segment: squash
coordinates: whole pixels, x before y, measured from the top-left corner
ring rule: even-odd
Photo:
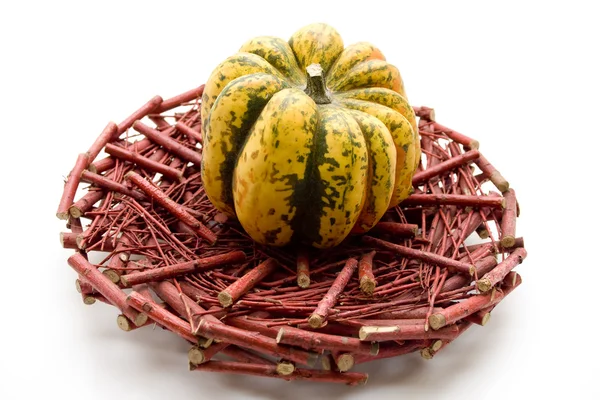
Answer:
[[[206,194],[216,208],[231,217],[236,217],[253,240],[266,245],[282,246],[299,240],[321,249],[336,246],[352,233],[368,232],[390,207],[396,206],[411,193],[413,175],[420,161],[420,148],[415,115],[405,95],[403,82],[398,69],[386,61],[381,51],[372,44],[361,42],[345,47],[338,32],[328,25],[319,23],[306,26],[295,33],[288,42],[276,37],[257,37],[245,43],[240,50],[217,66],[206,83],[202,99],[203,155],[201,172]]]

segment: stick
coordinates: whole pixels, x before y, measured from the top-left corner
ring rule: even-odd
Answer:
[[[277,267],[278,263],[275,259],[270,258],[265,261],[254,268],[218,294],[218,299],[223,307],[229,307],[258,283],[273,271]]]
[[[166,177],[179,182],[183,180],[183,173],[179,170],[166,165],[123,148],[112,144],[106,144],[105,151],[116,158],[117,158],[134,163],[141,167],[150,171],[162,174]]]
[[[515,246],[516,220],[517,218],[517,202],[515,193],[513,189],[508,189],[503,195],[506,202],[506,208],[503,210],[501,224],[501,234],[500,241],[503,248],[510,248]]]
[[[356,365],[368,362],[387,358],[391,358],[400,356],[408,354],[414,352],[418,350],[424,345],[419,341],[411,341],[401,345],[396,342],[393,341],[389,342],[385,342],[380,345],[380,349],[379,353],[375,356],[357,355],[354,356],[354,365]]]
[[[513,287],[506,288],[506,290],[500,291],[493,290],[485,294],[471,296],[467,299],[452,305],[444,309],[440,312],[432,315],[429,320],[429,324],[435,331],[447,325],[452,324],[486,307],[492,306],[498,303],[515,288],[520,284],[520,277]]]
[[[103,198],[106,194],[106,192],[102,190],[90,190],[83,196],[72,205],[69,209],[69,213],[72,217],[77,218],[81,217],[88,211],[92,209],[93,205]]]
[[[413,107],[416,116],[417,116],[421,119],[423,119],[429,121],[435,121],[435,112],[433,108],[430,108],[425,106],[422,106],[418,107]]]
[[[454,275],[446,280],[441,290],[441,293],[457,290],[466,286],[471,282],[471,277],[467,277],[463,275]],[[497,265],[497,261],[495,256],[488,256],[475,262],[475,274],[473,275],[481,276],[493,269]]]
[[[90,164],[89,163],[88,170],[89,170],[94,173],[100,174],[106,171],[115,167],[115,159],[111,157],[108,157],[101,159]]]
[[[67,220],[69,216],[69,209],[73,203],[74,198],[79,184],[82,171],[86,168],[89,163],[89,160],[86,154],[79,154],[76,162],[67,179],[67,181],[64,187],[62,196],[56,213],[57,218],[63,220]]]
[[[68,264],[91,284],[93,288],[105,297],[137,326],[145,324],[147,320],[147,315],[137,311],[128,305],[127,300],[127,296],[118,286],[113,283],[97,269],[93,265],[89,263],[81,253],[76,253],[68,258]]]
[[[246,259],[245,253],[241,251],[231,251],[231,252],[223,254],[202,258],[158,268],[149,269],[139,273],[122,275],[121,280],[122,284],[127,287],[137,284],[162,280],[197,271],[201,271],[221,266],[242,262]]]
[[[442,174],[455,168],[466,164],[480,157],[480,154],[478,150],[471,150],[467,152],[460,155],[460,156],[449,159],[423,171],[416,172],[413,177],[413,186],[417,186],[435,177],[441,176]]]
[[[308,288],[310,285],[310,261],[307,252],[304,250],[299,250],[297,257],[297,283],[299,287],[304,288]]]
[[[134,291],[132,291],[126,298],[127,304],[128,304],[139,311],[145,313],[158,324],[164,327],[190,342],[196,344],[198,343],[198,339],[191,331],[191,327],[189,323],[167,311],[154,302],[148,299],[139,293]]]
[[[193,316],[196,314],[203,314],[206,310],[195,302],[194,300],[184,293],[179,292],[177,288],[171,283],[167,281],[158,282],[152,283],[150,285],[157,295],[177,312],[182,318],[189,318],[188,322],[194,327]],[[205,314],[199,319],[206,319],[215,323],[222,323],[216,316],[209,314]],[[182,289],[182,292],[184,292],[184,285],[183,281],[180,285]],[[188,311],[185,306],[189,307],[191,316],[188,316]]]
[[[125,132],[128,129],[138,120],[140,120],[155,110],[163,103],[163,99],[159,96],[155,96],[137,110],[131,115],[118,125],[118,131],[116,137],[113,137],[111,141],[116,140],[118,136]]]
[[[414,319],[424,319],[430,307],[426,306],[423,306],[407,310],[391,311],[379,314],[371,318],[395,320],[405,319],[409,320]],[[440,308],[434,308],[433,311],[434,313],[442,309]],[[461,278],[465,278],[462,275]]]
[[[479,141],[472,139],[465,135],[455,131],[440,124],[434,121],[433,126],[434,130],[443,132],[451,139],[456,142],[462,144],[462,145],[471,149],[479,149]]]
[[[305,365],[313,366],[318,358],[318,354],[290,347],[278,345],[275,339],[269,338],[259,334],[223,324],[218,324],[202,319],[199,323],[195,333],[218,340],[224,341],[276,357],[278,357]]]
[[[504,279],[508,273],[524,260],[527,256],[527,251],[523,248],[518,248],[513,252],[503,261],[490,271],[483,275],[482,278],[477,281],[477,288],[482,292],[487,292]]]
[[[358,265],[357,260],[353,258],[349,258],[346,262],[342,270],[336,278],[328,292],[320,302],[315,310],[310,316],[308,321],[311,327],[316,328],[320,328],[326,320],[330,310],[335,304],[339,296],[346,286]]]
[[[129,332],[155,323],[152,319],[148,318],[146,322],[142,325],[141,326],[137,326],[133,323],[131,322],[129,318],[122,314],[121,314],[117,316],[117,326],[122,330],[126,332]]]
[[[115,123],[111,121],[107,125],[89,149],[86,153],[87,155],[88,162],[93,162],[97,156],[106,144],[116,139],[118,131],[118,127]]]
[[[201,165],[202,158],[199,153],[183,145],[166,135],[164,135],[159,131],[148,126],[137,120],[133,125],[133,129],[141,133],[153,142],[161,146],[186,161],[191,162],[198,166]]]
[[[361,256],[358,266],[359,276],[359,283],[361,291],[366,295],[371,296],[376,288],[377,282],[372,271],[373,259],[376,253],[375,250]]]
[[[59,237],[61,245],[64,249],[78,249],[77,242],[76,238],[78,234],[71,232],[60,232]]]
[[[96,301],[96,297],[94,297],[98,294],[93,287],[84,277],[81,276],[75,281],[76,285],[76,289],[82,296],[83,303],[87,305],[93,305]]]
[[[414,224],[409,224],[390,222],[379,222],[372,228],[372,232],[389,234],[401,237],[415,237],[418,231],[418,225]]]
[[[455,205],[465,207],[480,207],[505,208],[505,199],[501,197],[477,196],[469,195],[447,194],[444,193],[440,194],[413,194],[403,201],[402,205]]]
[[[335,363],[337,367],[340,372],[345,372],[350,370],[354,365],[354,355],[349,353],[332,352],[332,356]]]
[[[250,352],[240,347],[234,345],[230,345],[221,350],[221,353],[227,356],[232,358],[236,361],[246,363],[256,364],[273,365],[274,363],[260,356]]]
[[[491,307],[487,307],[481,310],[466,317],[465,318],[464,320],[481,326],[485,326],[489,321],[491,317],[491,312],[494,307],[492,305]]]
[[[106,190],[115,192],[120,193],[124,195],[129,196],[139,201],[146,201],[146,196],[142,193],[129,189],[124,185],[120,183],[114,181],[101,175],[93,173],[88,170],[84,170],[81,175],[81,180],[87,182],[92,183],[97,186]]]
[[[257,332],[265,336],[275,339],[279,332],[277,328],[267,326],[266,322],[259,321],[248,319],[248,316],[240,316],[226,319],[227,324],[244,330]]]
[[[334,351],[343,351],[358,354],[377,355],[379,347],[377,343],[365,343],[356,338],[306,331],[305,330],[291,327],[281,327],[276,338],[277,343],[281,343],[301,347],[308,350],[317,349],[326,349]]]
[[[192,347],[188,352],[188,359],[190,363],[194,365],[198,365],[208,361],[214,356],[220,352],[224,349],[230,345],[225,342],[213,343],[206,348]]]
[[[502,194],[509,189],[509,183],[482,154],[480,156],[475,162],[475,163],[483,173],[496,187]]]
[[[359,340],[379,341],[400,340],[444,339],[452,339],[458,335],[458,327],[455,325],[446,326],[442,329],[425,331],[425,324],[420,324],[418,325],[407,325],[385,326],[365,326],[360,328],[359,333]]]
[[[327,371],[308,369],[297,369],[289,375],[280,375],[277,371],[275,366],[260,364],[249,364],[236,362],[222,361],[209,361],[209,362],[196,366],[191,365],[189,370],[216,372],[251,375],[265,377],[278,378],[288,380],[300,380],[324,382],[343,383],[352,386],[366,383],[368,378],[367,374],[352,372],[338,373],[340,372]]]
[[[474,271],[474,266],[464,262],[454,260],[434,253],[422,251],[399,245],[368,236],[363,236],[362,241],[367,244],[393,251],[401,256],[414,258],[456,271],[468,275],[472,275]]]
[[[170,199],[164,192],[150,182],[131,170],[124,177],[129,180],[141,189],[147,195],[155,200],[164,207],[172,214],[182,222],[192,228],[197,235],[203,238],[212,244],[216,243],[217,239],[216,235],[200,222],[191,215],[179,204]]]
[[[204,90],[205,85],[203,84],[198,87],[168,99],[164,100],[160,105],[155,111],[155,113],[159,114],[169,110],[177,107],[185,103],[201,98]]]
[[[203,141],[201,134],[192,128],[180,122],[177,122],[175,126],[177,129],[188,137],[190,137],[197,141],[197,142],[202,143]]]

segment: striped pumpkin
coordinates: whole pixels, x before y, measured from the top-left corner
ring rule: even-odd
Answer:
[[[391,206],[395,206],[409,195],[412,189],[411,179],[421,157],[415,115],[405,96],[403,83],[398,69],[386,61],[380,50],[365,41],[345,47],[338,32],[327,24],[312,24],[297,31],[288,42],[275,37],[257,37],[244,44],[238,52],[217,66],[206,83],[202,100],[203,151],[202,178],[208,198],[218,210],[238,219],[248,234],[259,243],[277,246],[299,241],[321,249],[337,245],[350,234],[368,232]]]

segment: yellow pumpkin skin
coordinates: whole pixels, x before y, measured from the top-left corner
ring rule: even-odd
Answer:
[[[325,24],[312,24],[297,31],[289,41],[267,36],[251,39],[235,54],[215,68],[205,85],[202,106],[203,145],[202,178],[207,196],[216,208],[232,217],[237,217],[245,231],[257,242],[268,245],[283,246],[293,241],[301,241],[318,248],[328,248],[338,245],[350,234],[368,232],[390,207],[397,205],[409,195],[412,189],[412,177],[419,163],[420,151],[415,115],[406,97],[402,80],[397,68],[387,62],[381,51],[371,44],[362,42],[345,47],[338,31]]]

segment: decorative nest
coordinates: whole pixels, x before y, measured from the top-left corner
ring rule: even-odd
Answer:
[[[76,250],[67,262],[78,274],[77,287],[86,305],[101,301],[118,309],[117,326],[128,331],[156,324],[190,342],[189,363],[191,370],[249,374],[292,380],[326,381],[353,384],[366,383],[367,374],[350,371],[358,364],[418,351],[428,360],[474,324],[485,325],[493,309],[522,281],[514,269],[526,256],[522,238],[515,237],[515,224],[519,211],[514,191],[478,150],[478,142],[436,122],[431,108],[414,107],[418,117],[423,157],[413,181],[414,193],[398,206],[390,210],[369,234],[350,237],[339,246],[329,250],[266,247],[251,241],[238,223],[215,211],[205,194],[200,176],[201,144],[199,107],[203,86],[167,100],[156,96],[120,124],[109,123],[88,151],[80,155],[66,182],[57,217],[67,221],[67,231],[60,233],[62,247]]]

